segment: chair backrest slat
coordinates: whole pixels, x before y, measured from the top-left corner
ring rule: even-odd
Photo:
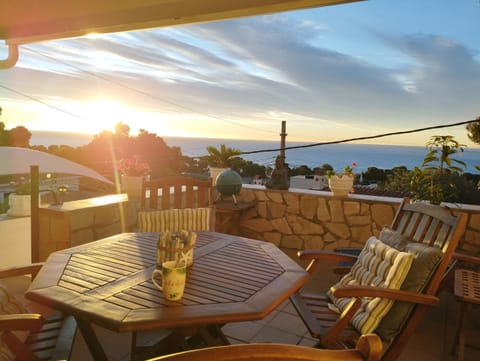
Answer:
[[[441,249],[444,254],[444,260],[439,266],[439,268],[431,280],[426,291],[427,294],[435,294],[446,270],[449,262],[466,227],[467,214],[462,214],[454,215],[447,209],[443,207],[435,206],[425,203],[411,203],[406,198],[399,207],[392,223],[390,227],[408,237],[410,241],[418,242]]]
[[[152,209],[192,208],[207,207],[213,207],[213,187],[210,180],[201,180],[190,177],[178,176],[160,178],[144,182],[140,208],[145,210]],[[161,197],[160,208],[159,205],[159,197]]]
[[[447,249],[452,237],[452,232],[455,228],[457,223],[457,217],[449,213],[447,209],[423,203],[410,203],[406,199],[400,206],[396,214],[392,223],[391,228],[396,230],[406,236],[412,241],[419,242],[432,246],[438,247],[444,251]]]
[[[440,248],[442,248],[442,244],[438,244],[438,237],[441,224],[440,220],[430,217],[429,218],[429,223],[428,227],[425,228],[423,236],[421,240],[422,243],[427,244],[431,246],[436,246]],[[444,240],[442,243],[443,244]]]
[[[431,217],[425,215],[419,214],[415,214],[416,223],[415,226],[415,231],[411,239],[415,241],[415,242],[419,242],[424,243],[426,233],[430,226],[432,221]]]

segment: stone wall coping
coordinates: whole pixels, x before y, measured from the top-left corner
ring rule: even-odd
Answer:
[[[243,184],[242,188],[254,190],[264,190],[270,192],[276,192],[287,193],[285,192],[304,194],[309,194],[319,196],[336,198],[331,191],[325,191],[306,189],[290,188],[287,190],[283,190],[267,189],[264,185]],[[400,203],[403,198],[394,197],[376,196],[359,194],[355,194],[351,193],[344,197],[337,197],[340,199],[350,199],[370,201],[376,202],[387,203]]]
[[[480,212],[480,205],[462,204],[458,203],[454,203],[442,202],[441,205],[447,208],[454,209],[469,211],[475,211]]]
[[[72,201],[65,202],[60,205],[55,205],[41,206],[42,209],[59,212],[70,212],[78,210],[83,210],[88,208],[92,208],[111,205],[121,203],[128,202],[128,194],[115,194],[104,196]]]

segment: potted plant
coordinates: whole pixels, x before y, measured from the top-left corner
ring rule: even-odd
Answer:
[[[7,215],[16,217],[31,216],[31,182],[23,177],[22,177],[15,181],[11,182],[14,192],[9,195],[9,208],[7,212]]]
[[[118,168],[121,176],[121,180],[122,190],[128,194],[130,200],[140,200],[141,196],[143,181],[148,178],[150,173],[150,169],[149,164],[145,161],[141,160],[137,155],[132,157],[126,158],[120,160]]]
[[[350,165],[345,166],[342,173],[336,173],[332,170],[329,170],[327,173],[329,187],[332,192],[334,196],[345,196],[352,190],[354,181],[354,176],[353,169],[358,165],[354,162]]]
[[[214,182],[219,174],[226,170],[230,168],[232,158],[241,154],[240,150],[234,148],[228,147],[224,144],[221,144],[219,148],[212,146],[208,146],[206,147],[208,154],[206,157],[206,159],[209,165],[210,175]]]

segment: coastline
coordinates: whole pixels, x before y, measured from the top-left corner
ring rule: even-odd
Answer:
[[[405,166],[409,169],[421,166],[423,159],[428,152],[425,146],[386,145],[347,143],[341,144],[331,144],[305,148],[286,150],[286,160],[290,167],[296,167],[306,165],[311,168],[319,167],[325,164],[330,164],[336,169],[342,169],[346,165],[356,162],[358,171],[365,171],[370,167],[375,167],[381,169],[389,169],[399,166]],[[267,149],[280,149],[280,142],[272,141],[224,139],[210,138],[162,137],[169,146],[179,146],[185,156],[198,157],[206,155],[206,145],[212,145],[217,147],[222,144],[239,149],[244,152],[257,151]],[[31,145],[67,145],[76,147],[88,144],[95,136],[90,134],[44,131],[32,131]],[[466,171],[475,174],[480,173],[473,167],[480,164],[480,148],[471,148],[467,147],[463,153],[456,154],[455,158],[466,162],[468,167]],[[279,151],[271,151],[240,155],[246,160],[266,166],[272,166]],[[309,144],[313,143],[299,142],[291,142],[287,140],[286,147]]]

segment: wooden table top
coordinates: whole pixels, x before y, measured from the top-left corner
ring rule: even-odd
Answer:
[[[28,298],[117,332],[147,330],[145,329],[194,327],[206,324],[219,324],[260,319],[266,316],[300,288],[308,280],[308,273],[273,244],[214,232],[198,232],[193,265],[187,269],[187,281],[184,296],[179,302],[165,300],[162,293],[152,283],[151,274],[156,265],[156,249],[157,233],[124,233],[80,246],[52,253],[26,293]]]

